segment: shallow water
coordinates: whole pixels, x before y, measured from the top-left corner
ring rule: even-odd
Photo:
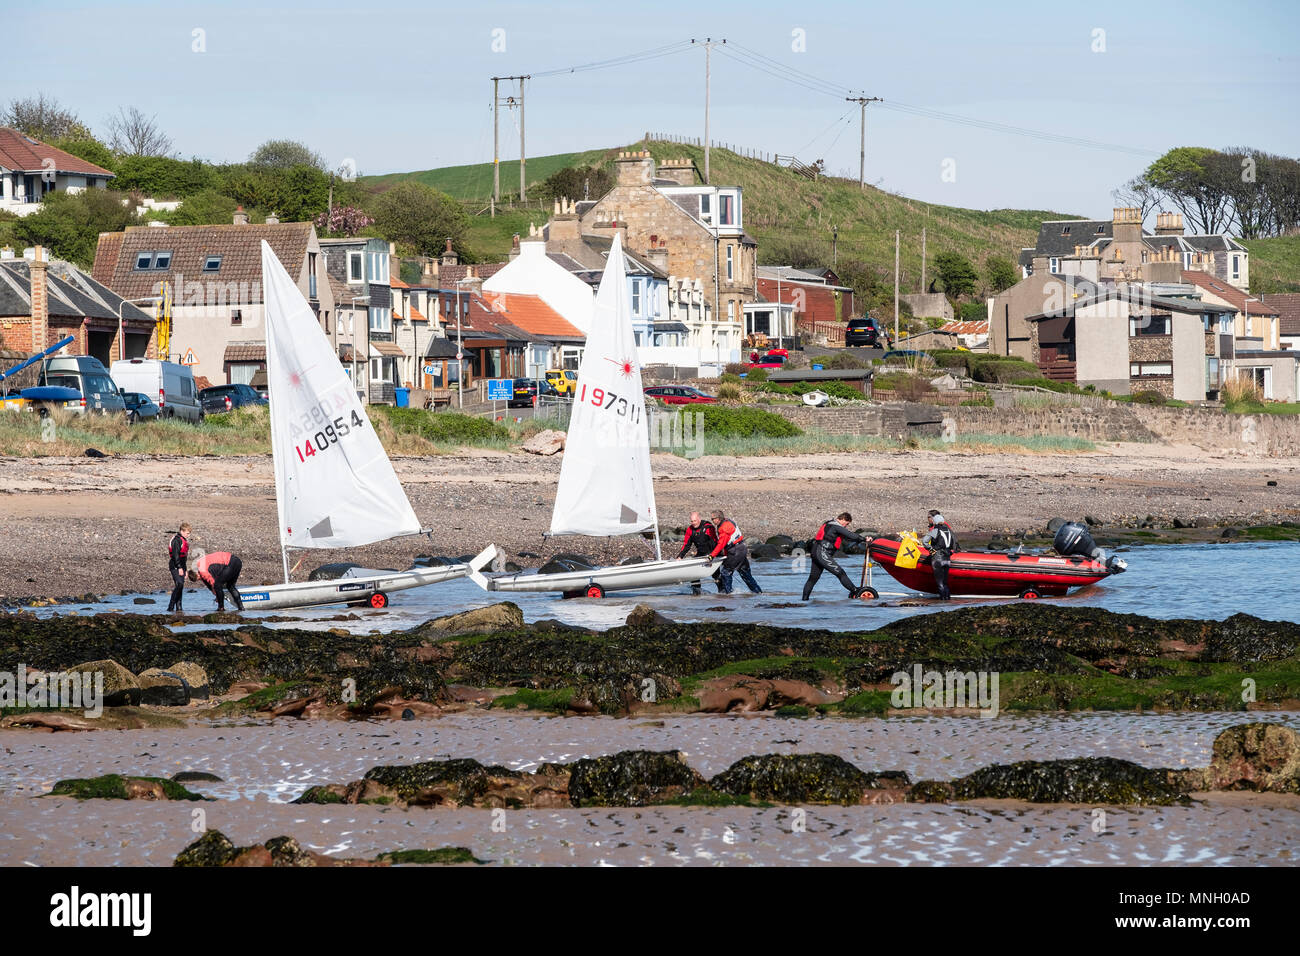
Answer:
[[[657,721],[478,714],[411,722],[348,724],[312,720],[251,726],[209,725],[174,731],[43,735],[0,731],[0,745],[9,750],[0,777],[0,864],[166,864],[196,836],[194,810],[241,845],[288,833],[322,853],[369,857],[387,849],[465,845],[481,859],[507,864],[558,863],[652,865],[797,864],[953,865],[1288,864],[1300,836],[1300,797],[1220,794],[1185,808],[1104,808],[1104,820],[1089,806],[1032,806],[998,800],[965,804],[850,807],[578,809],[508,811],[380,808],[357,806],[294,806],[287,803],[313,784],[354,780],[373,765],[468,756],[526,771],[547,760],[568,761],[630,748],[682,749],[691,765],[708,777],[750,753],[836,752],[866,770],[904,769],[914,778],[952,779],[987,763],[1088,755],[1120,756],[1151,767],[1207,764],[1214,735],[1242,718],[1236,714],[1095,714],[996,718],[927,717],[883,720],[779,720],[770,716],[742,718],[676,717]],[[205,804],[86,801],[41,796],[61,777],[111,772],[169,776],[181,770],[205,770],[223,777],[222,783],[190,785],[219,801]],[[1300,714],[1266,717],[1300,728]]]
[[[612,594],[603,600],[572,599],[546,594],[484,592],[466,578],[394,594],[387,611],[338,607],[246,613],[248,618],[291,616],[294,623],[269,626],[344,627],[359,631],[405,629],[437,616],[508,600],[520,605],[527,621],[548,618],[599,629],[621,625],[631,609],[641,602],[678,621],[718,620],[765,623],[776,626],[852,630],[876,628],[904,616],[1011,599],[966,599],[944,604],[908,591],[877,567],[872,580],[882,595],[881,602],[850,602],[839,583],[824,574],[809,604],[799,602],[806,572],[791,559],[753,563],[755,575],[765,593],[751,596],[737,577],[738,592],[723,596],[710,591],[692,597],[687,587]],[[1240,611],[1267,619],[1300,622],[1300,602],[1295,600],[1292,584],[1300,575],[1300,542],[1139,546],[1121,552],[1130,564],[1127,572],[1050,602],[1067,606],[1091,606],[1160,618],[1176,617],[1222,619]],[[115,597],[100,605],[68,605],[37,610],[38,614],[103,612],[164,613],[167,593],[160,591],[148,596],[157,603],[137,606],[134,595]],[[198,590],[186,596],[191,614],[215,610],[211,596]],[[855,582],[862,576],[862,557],[845,558],[845,568]],[[332,621],[344,612],[358,615],[356,622]]]

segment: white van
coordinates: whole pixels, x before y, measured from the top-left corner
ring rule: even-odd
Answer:
[[[111,374],[115,382],[126,392],[140,392],[159,405],[159,418],[176,418],[200,423],[204,417],[192,371],[189,367],[175,363],[153,359],[135,358],[112,362]]]

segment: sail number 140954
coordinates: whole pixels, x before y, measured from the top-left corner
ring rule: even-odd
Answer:
[[[364,427],[364,422],[354,409],[350,414],[350,423],[344,420],[344,416],[336,417],[333,422],[324,426],[300,446],[294,445],[300,461],[305,462],[307,458],[315,456],[318,452],[323,452],[349,434],[352,429]]]

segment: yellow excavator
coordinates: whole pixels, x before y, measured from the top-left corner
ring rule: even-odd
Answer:
[[[157,342],[156,351],[159,358],[165,361],[170,359],[170,327],[172,315],[172,301],[171,284],[163,281],[160,286],[160,300],[156,307],[157,335]]]

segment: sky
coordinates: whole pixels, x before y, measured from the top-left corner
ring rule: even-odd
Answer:
[[[982,209],[1015,207],[1108,219],[1113,191],[1174,145],[1245,146],[1300,157],[1300,2],[1093,4],[926,2],[648,2],[382,2],[73,2],[15,5],[5,13],[4,102],[40,92],[55,96],[102,137],[107,116],[128,105],[155,116],[181,156],[240,162],[266,139],[300,139],[337,165],[351,160],[362,175],[492,161],[491,76],[525,75],[526,147],[532,156],[633,144],[648,131],[703,136],[706,53],[686,40],[728,40],[710,56],[712,140],[824,163],[832,174],[859,175],[859,109],[846,95],[882,97],[867,108],[866,179],[885,190],[924,201]],[[681,45],[657,56],[600,70],[538,75],[670,46]],[[518,116],[502,109],[501,158],[518,158]],[[1046,134],[1047,138],[936,118],[934,112]]]

